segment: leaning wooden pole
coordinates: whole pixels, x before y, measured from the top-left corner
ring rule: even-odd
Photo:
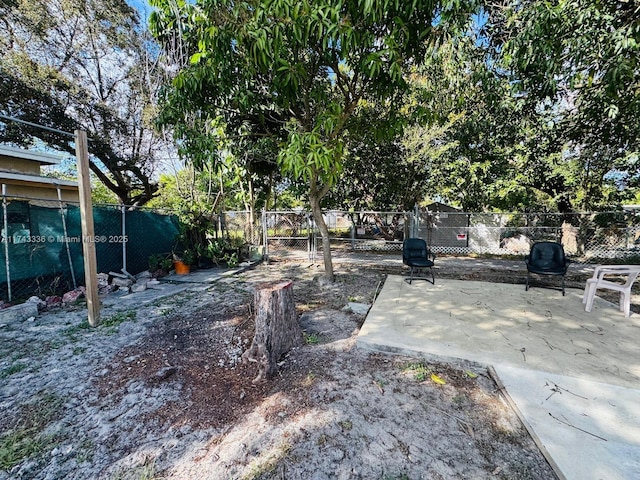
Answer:
[[[97,274],[97,264],[95,236],[91,195],[91,186],[87,137],[85,131],[75,130],[77,166],[79,183],[79,190],[82,240],[84,261],[85,280],[88,315],[88,321],[91,326],[97,326],[100,322],[100,303],[98,295]]]

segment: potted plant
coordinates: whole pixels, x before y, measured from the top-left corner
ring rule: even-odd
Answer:
[[[191,267],[195,259],[194,253],[190,249],[186,249],[179,255],[174,252],[173,257],[174,270],[175,269],[177,275],[185,275],[190,273]]]

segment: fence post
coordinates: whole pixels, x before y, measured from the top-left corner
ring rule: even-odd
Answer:
[[[127,272],[127,257],[126,240],[125,242],[126,236],[126,208],[123,204],[121,207],[121,215],[122,219],[121,223],[122,227],[122,234],[121,238],[122,246],[122,265],[123,265],[122,269],[123,273]]]
[[[75,289],[77,288],[77,284],[73,264],[69,245],[68,238],[68,234],[62,198],[61,190],[59,184],[56,185],[60,209],[61,218],[63,230],[65,249],[66,247],[67,256],[74,288]]]
[[[351,241],[352,251],[355,251],[355,247],[356,227],[357,229],[356,224],[352,215],[349,216],[349,217],[351,221]]]
[[[307,221],[307,247],[308,259],[313,262],[315,259],[316,250],[315,249],[315,222],[312,215],[305,213]]]
[[[267,216],[267,212],[265,207],[262,212],[262,219],[263,241],[263,257],[265,261],[268,261],[269,254],[268,249],[268,235]]]
[[[12,300],[12,295],[11,282],[10,271],[9,248],[9,239],[8,222],[7,213],[6,190],[6,184],[2,184],[3,208],[3,220],[5,235],[4,241],[5,257],[5,263],[7,280],[8,296],[8,301],[11,302]]]
[[[415,238],[419,237],[418,236],[420,227],[419,222],[420,222],[419,215],[419,208],[417,204],[415,204],[414,207],[411,219],[410,237]]]

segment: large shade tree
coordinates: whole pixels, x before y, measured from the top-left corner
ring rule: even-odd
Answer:
[[[153,129],[154,108],[157,90],[162,83],[162,70],[158,68],[157,59],[151,39],[139,22],[138,13],[123,0],[34,0],[30,1],[0,1],[0,114],[63,131],[86,130],[90,138],[91,170],[124,204],[142,205],[152,198],[157,189],[153,174],[159,158],[167,155],[167,144]],[[68,136],[4,119],[0,124],[0,141],[29,145],[37,139],[54,148],[73,154],[74,147]]]
[[[639,10],[627,4],[576,1],[546,2],[531,1],[514,3],[506,1],[490,6],[475,30],[464,36],[455,37],[433,49],[416,77],[417,107],[424,110],[431,123],[445,124],[453,113],[456,119],[444,134],[444,141],[454,145],[441,159],[426,162],[430,174],[427,179],[428,193],[468,209],[548,210],[568,213],[583,210],[612,208],[633,195],[633,187],[638,182],[638,51],[639,17],[632,15]]]
[[[528,0],[520,2],[498,2],[489,9],[488,28],[493,47],[499,48],[503,68],[512,74],[514,92],[537,106],[539,113],[545,117],[545,129],[552,125],[556,137],[546,136],[552,142],[566,147],[553,163],[557,166],[567,159],[570,165],[561,176],[574,200],[569,208],[589,209],[609,206],[624,199],[630,187],[637,186],[639,181],[638,156],[640,149],[640,3],[632,1],[559,0],[555,2]],[[552,172],[558,173],[558,168],[551,168]]]
[[[296,179],[304,179],[313,216],[322,236],[325,275],[333,280],[333,273],[328,230],[321,212],[321,202],[335,183],[342,169],[345,156],[345,135],[358,123],[350,121],[364,111],[361,106],[368,101],[384,102],[392,119],[401,105],[406,84],[404,74],[408,65],[422,61],[427,41],[435,36],[434,31],[459,15],[462,2],[379,0],[320,1],[276,0],[252,0],[245,2],[226,0],[199,0],[192,4],[183,0],[155,0],[151,3],[157,8],[151,20],[152,28],[157,38],[173,46],[178,32],[190,53],[190,64],[182,66],[165,97],[165,115],[160,118],[176,124],[194,118],[223,125],[229,136],[247,134],[283,137],[278,160],[283,171]]]
[[[456,118],[452,115],[451,120],[440,125],[421,123],[418,115],[407,114],[405,118],[415,120],[410,124],[404,125],[403,131],[392,129],[386,120],[387,115],[380,105],[363,105],[361,113],[352,122],[362,122],[345,136],[348,153],[341,174],[336,184],[325,198],[325,206],[354,212],[363,211],[408,211],[441,188],[441,179],[436,173],[443,164],[450,160],[450,151],[458,145],[449,139],[449,131]]]

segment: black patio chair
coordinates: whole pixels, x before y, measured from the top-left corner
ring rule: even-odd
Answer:
[[[565,277],[570,261],[566,256],[562,244],[555,242],[537,242],[532,245],[529,255],[525,256],[525,262],[527,267],[526,292],[529,288],[530,274],[560,276],[561,278],[561,288],[563,296],[565,295]]]
[[[435,285],[435,279],[433,269],[435,259],[435,255],[428,249],[425,240],[418,238],[410,238],[403,241],[403,263],[410,267],[410,273],[409,284],[411,284],[413,279],[414,271],[418,271],[422,269],[429,269],[431,273],[431,283]],[[423,279],[428,281],[428,277],[416,277],[416,279]]]

